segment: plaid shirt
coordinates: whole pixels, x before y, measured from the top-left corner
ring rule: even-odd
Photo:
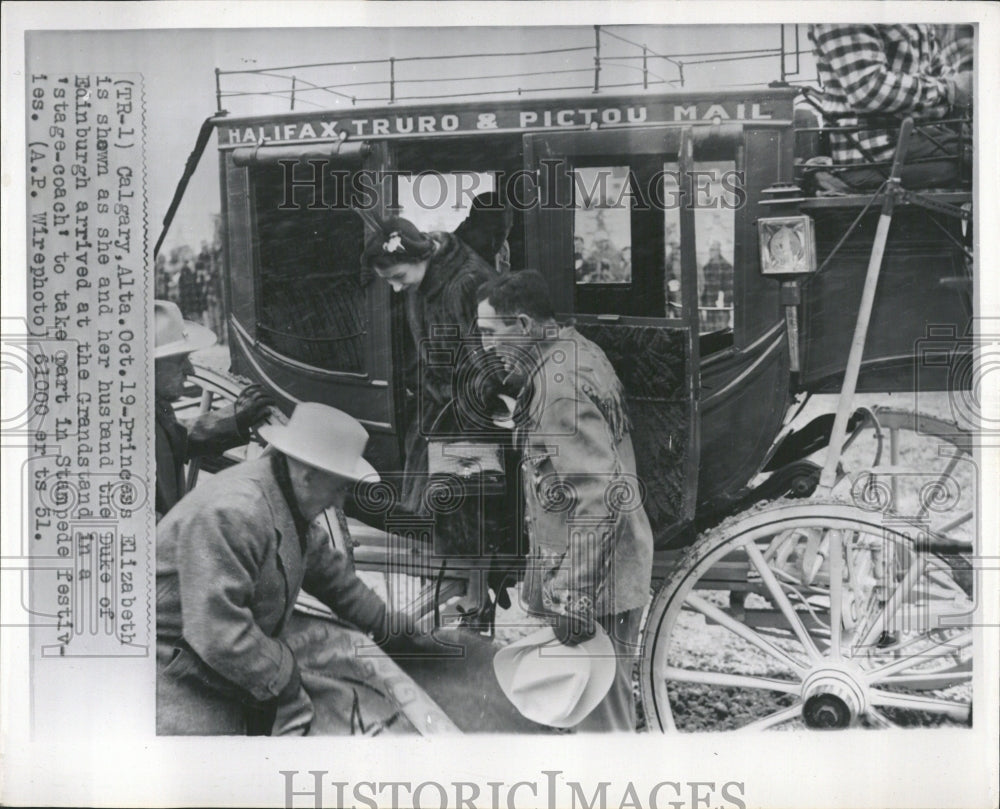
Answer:
[[[824,90],[824,110],[832,125],[851,126],[859,122],[844,113],[885,115],[909,112],[922,119],[939,119],[948,112],[954,92],[952,80],[945,78],[934,26],[925,24],[895,25],[817,25],[810,25],[809,36],[813,42],[819,78]],[[874,129],[857,132],[857,139],[876,161],[890,161],[895,153],[896,134]],[[837,163],[857,163],[865,160],[863,154],[853,146],[844,134],[832,132],[830,138],[833,159]]]
[[[937,30],[940,43],[939,61],[942,66],[942,72],[946,75],[972,70],[974,65],[974,27],[970,25],[938,25]]]

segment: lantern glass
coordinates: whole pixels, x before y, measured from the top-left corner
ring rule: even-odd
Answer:
[[[761,272],[766,275],[801,274],[816,272],[816,260],[815,241],[813,221],[809,216],[802,216],[765,218],[758,220],[758,230],[761,266]]]

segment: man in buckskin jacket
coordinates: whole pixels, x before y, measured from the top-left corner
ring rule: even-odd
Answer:
[[[530,552],[521,597],[529,611],[549,618],[561,643],[574,646],[593,636],[598,622],[612,639],[618,660],[615,680],[605,699],[576,728],[585,731],[634,730],[636,718],[631,686],[641,615],[649,598],[653,546],[652,531],[643,507],[622,386],[602,350],[570,327],[557,326],[545,281],[538,272],[527,270],[490,282],[478,291],[478,327],[485,349],[497,352],[513,376],[519,374],[524,383],[514,415],[517,441],[523,456],[521,475]]]

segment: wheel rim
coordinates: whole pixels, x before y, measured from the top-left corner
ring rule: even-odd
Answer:
[[[958,723],[967,721],[971,707],[971,630],[950,625],[972,609],[971,601],[943,560],[918,552],[903,534],[851,505],[809,505],[768,508],[728,525],[699,542],[651,607],[643,658],[643,695],[648,721],[664,730],[765,729]]]
[[[848,440],[842,455],[843,487],[849,487],[851,502],[863,509],[900,515],[927,528],[938,536],[961,542],[973,542],[977,534],[976,523],[978,499],[976,469],[971,454],[972,436],[953,423],[932,416],[889,408],[875,408],[873,413],[877,426],[869,420],[864,421]]]

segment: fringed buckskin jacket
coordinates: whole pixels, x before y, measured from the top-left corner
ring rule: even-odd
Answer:
[[[539,345],[539,359],[520,397],[517,440],[523,454],[522,471],[526,524],[531,544],[522,596],[531,611],[544,614],[589,613],[597,618],[644,606],[649,599],[653,546],[651,527],[644,509],[622,386],[606,356],[599,347],[569,326]]]

